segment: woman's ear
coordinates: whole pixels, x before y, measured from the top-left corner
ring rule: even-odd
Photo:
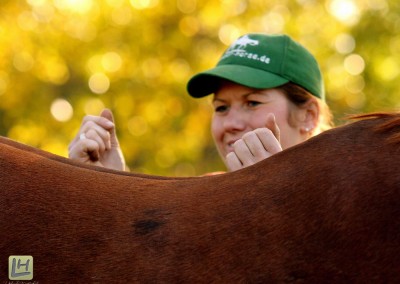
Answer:
[[[319,112],[320,112],[318,103],[315,98],[310,98],[301,108],[303,112],[302,118],[304,118],[300,121],[301,127],[300,125],[300,130],[302,134],[306,134],[310,137],[312,135],[313,131],[318,125]]]

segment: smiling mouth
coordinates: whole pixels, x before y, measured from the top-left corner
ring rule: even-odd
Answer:
[[[235,141],[231,141],[226,144],[227,145],[226,148],[226,152],[229,153],[234,151],[234,146],[233,148],[234,143],[238,140],[233,140]]]

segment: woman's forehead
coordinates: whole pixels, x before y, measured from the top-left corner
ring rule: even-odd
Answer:
[[[235,99],[239,100],[243,100],[252,95],[257,96],[268,97],[272,96],[276,93],[280,93],[281,92],[277,89],[257,89],[249,88],[244,86],[236,85],[237,86],[232,86],[224,88],[220,88],[217,92],[213,94],[213,101],[220,100],[231,100]]]

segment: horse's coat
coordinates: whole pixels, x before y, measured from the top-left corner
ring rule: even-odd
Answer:
[[[374,116],[324,133],[248,168],[228,174],[195,178],[167,178],[119,172],[80,164],[15,142],[5,138],[0,138],[0,280],[7,280],[9,255],[32,255],[34,259],[34,281],[41,283],[108,283],[112,282],[172,283],[176,282],[199,283],[275,283],[290,282],[323,283],[400,283],[400,114]]]

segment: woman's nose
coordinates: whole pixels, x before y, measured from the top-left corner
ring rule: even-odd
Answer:
[[[242,111],[238,110],[234,108],[231,108],[228,113],[228,115],[224,117],[224,122],[223,124],[225,131],[240,131],[246,128],[246,118]]]

